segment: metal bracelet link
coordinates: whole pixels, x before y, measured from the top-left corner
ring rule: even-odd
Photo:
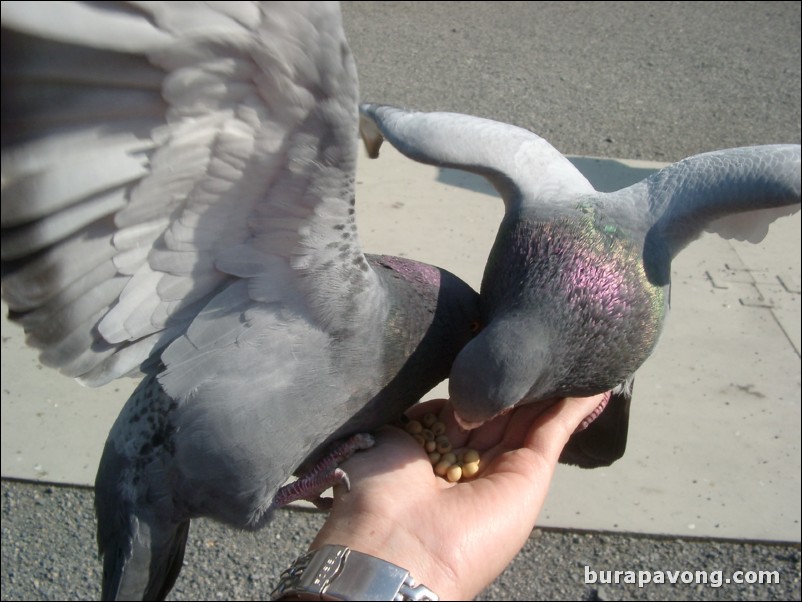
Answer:
[[[298,558],[293,565],[282,573],[278,584],[270,596],[275,600],[288,596],[311,600],[367,600],[436,601],[440,598],[427,587],[416,583],[407,570],[373,556],[352,550],[344,546],[326,545]]]

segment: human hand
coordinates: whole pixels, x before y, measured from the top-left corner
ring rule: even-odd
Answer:
[[[378,432],[374,448],[356,454],[342,465],[352,482],[350,492],[341,486],[335,487],[331,514],[309,549],[316,549],[326,544],[339,544],[378,557],[407,569],[417,582],[425,584],[443,599],[469,599],[474,597],[500,574],[525,544],[544,502],[561,450],[579,423],[597,407],[604,396],[565,399],[543,412],[535,406],[525,405],[470,432],[460,431],[445,400],[434,400],[416,405],[408,414],[415,419],[434,412],[446,426],[446,433],[455,449],[469,447],[481,453],[480,473],[474,479],[453,484],[435,475],[426,453],[410,435],[393,426]]]

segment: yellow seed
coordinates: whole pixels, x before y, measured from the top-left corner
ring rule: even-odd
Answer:
[[[474,463],[474,462],[478,463],[480,460],[480,456],[477,451],[472,449],[468,449],[463,453],[462,458],[462,463]]]
[[[441,459],[434,467],[434,471],[438,476],[445,477],[450,468],[454,465]]]
[[[479,461],[475,462],[465,463],[462,466],[462,476],[466,478],[470,478],[477,474],[479,470]]]
[[[436,450],[441,454],[450,452],[452,450],[452,446],[449,439],[443,435],[439,435],[435,440],[436,446]]]
[[[432,413],[427,413],[429,414],[424,415],[421,421],[424,427],[429,428],[437,421],[436,415]]]
[[[411,434],[415,434],[420,433],[423,429],[422,425],[419,421],[413,420],[406,424],[405,431]]]
[[[449,463],[449,465],[457,463],[457,459],[456,455],[452,452],[448,452],[448,453],[443,454],[441,458],[441,461],[445,461]]]
[[[451,482],[458,482],[462,476],[462,468],[458,465],[453,465],[447,469],[446,478]]]
[[[422,429],[420,433],[424,438],[424,439],[428,441],[432,441],[436,438],[435,437],[434,433],[429,429]]]
[[[417,433],[412,435],[413,437],[419,445],[424,446],[425,442],[426,442],[422,435],[419,434],[421,433]]]
[[[438,463],[442,458],[441,454],[436,452],[433,452],[428,454],[429,459],[430,461],[433,465]]]
[[[436,435],[442,435],[445,431],[445,423],[438,421],[427,427]]]
[[[425,441],[424,445],[424,449],[425,449],[427,453],[435,452],[437,449],[437,445],[435,441]]]

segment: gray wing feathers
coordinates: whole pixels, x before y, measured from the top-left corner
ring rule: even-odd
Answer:
[[[18,84],[4,87],[3,170],[3,293],[13,312],[31,312],[24,319],[32,344],[49,346],[46,361],[95,385],[130,372],[181,333],[204,306],[236,278],[249,279],[244,298],[259,301],[300,301],[320,328],[342,328],[340,299],[358,295],[375,302],[382,291],[364,262],[353,215],[353,170],[356,156],[357,88],[355,67],[346,46],[337,6],[309,6],[307,12],[251,3],[116,3],[107,5],[3,3],[3,26],[46,38],[33,44],[27,36],[4,30],[4,78],[7,56],[18,57],[8,72],[19,75]],[[21,53],[6,52],[6,39]],[[29,103],[43,93],[47,102]],[[7,104],[7,88],[14,91]]]
[[[551,203],[559,204],[565,198],[595,191],[585,177],[561,154],[542,138],[527,130],[499,122],[460,114],[412,112],[389,106],[365,104],[360,107],[360,130],[370,155],[377,155],[382,136],[408,157],[420,162],[470,171],[486,177],[503,197],[508,211],[519,204],[536,206]]]
[[[100,3],[60,2],[42,2],[33,11],[22,2],[9,2],[3,4],[2,20],[4,26],[41,37],[62,42],[125,52],[144,52],[169,43],[172,36],[152,25],[146,12],[136,10],[132,3],[126,8],[117,3],[104,6]]]
[[[51,165],[47,170],[29,173],[9,173],[4,164],[3,175],[10,178],[9,184],[4,187],[4,194],[31,199],[27,204],[11,203],[2,205],[2,224],[7,227],[26,223],[73,205],[81,206],[89,204],[88,199],[109,196],[109,190],[124,201],[124,196],[118,192],[123,187],[138,180],[147,173],[144,157],[135,157],[129,153],[116,153],[110,156],[107,148],[86,151],[62,157],[58,164]],[[117,210],[112,208],[103,212],[110,214]]]
[[[652,235],[664,240],[672,257],[705,230],[717,233],[725,237],[758,242],[765,236],[770,223],[779,217],[794,213],[800,209],[800,145],[771,145],[724,150],[697,155],[671,165],[646,179],[642,191],[647,195],[649,211],[654,225]]]

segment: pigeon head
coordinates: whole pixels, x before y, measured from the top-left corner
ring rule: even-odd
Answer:
[[[473,428],[514,407],[525,399],[532,387],[532,383],[548,377],[546,357],[548,347],[545,334],[532,319],[518,315],[495,320],[486,327],[460,352],[452,367],[449,383],[449,396],[457,420],[464,429]],[[540,332],[542,336],[532,336],[535,331]]]

